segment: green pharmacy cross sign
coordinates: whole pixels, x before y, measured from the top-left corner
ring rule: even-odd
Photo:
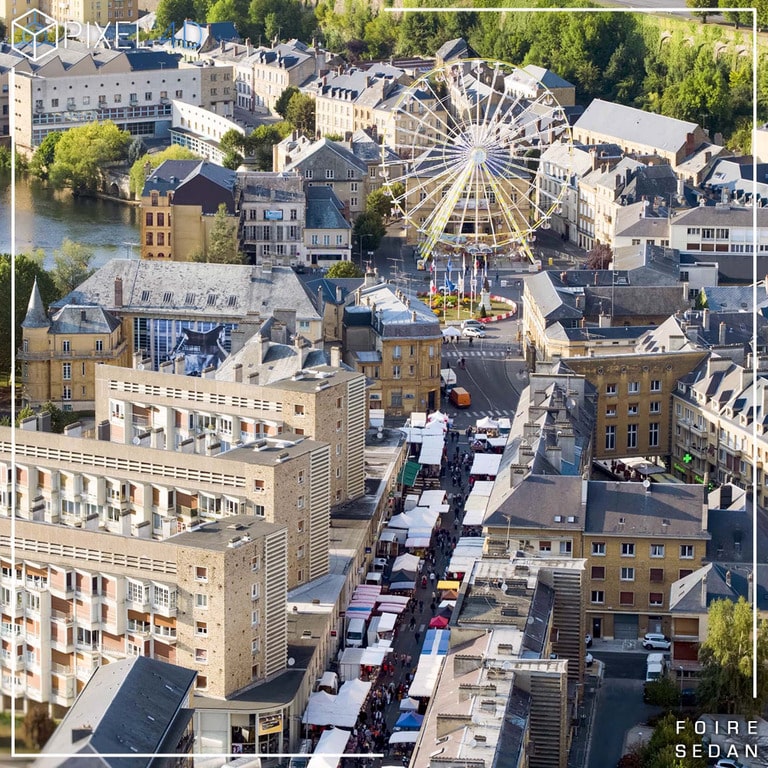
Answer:
[[[689,453],[685,453],[683,457],[682,458],[684,463],[689,464],[693,459],[692,455]]]

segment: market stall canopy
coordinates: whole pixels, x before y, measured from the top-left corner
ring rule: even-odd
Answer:
[[[404,511],[408,511],[418,506],[419,500],[419,494],[408,494],[404,501]]]
[[[406,486],[411,487],[413,486],[422,466],[417,462],[409,460],[408,459],[398,474],[397,478],[397,482]]]
[[[486,442],[492,447],[497,448],[501,447],[502,448],[506,445],[507,441],[507,436],[502,436],[500,437],[493,437],[487,438]]]
[[[444,439],[442,435],[428,435],[424,434],[422,441],[422,445],[419,456],[419,465],[425,465],[436,466],[440,465],[442,460],[444,447]]]
[[[419,731],[397,731],[390,736],[389,743],[392,744],[415,743],[418,739],[419,735]]]
[[[423,491],[419,500],[419,506],[424,507],[432,507],[444,503],[445,501],[446,492],[440,489],[434,490],[427,490]]]
[[[458,590],[460,587],[460,582],[456,580],[446,580],[445,579],[437,581],[437,590]]]
[[[422,436],[431,435],[443,435],[448,430],[444,422],[439,420],[435,420],[427,423],[427,424],[422,430]]]
[[[431,536],[412,536],[410,534],[405,543],[405,547],[409,549],[424,549],[429,548],[431,541]]]
[[[383,632],[392,631],[394,628],[396,623],[397,617],[396,613],[383,612],[379,618],[378,632]]]
[[[503,457],[502,454],[477,453],[474,456],[472,467],[470,471],[470,475],[487,475],[495,477],[498,473],[500,464]]]
[[[424,718],[424,716],[412,711],[406,712],[399,716],[395,724],[395,728],[410,729],[417,729],[421,728]]]
[[[332,728],[324,731],[321,736],[311,755],[307,768],[337,768],[340,761],[340,756],[344,753],[352,731],[336,728]]]
[[[420,428],[413,428],[403,427],[399,430],[404,434],[406,442],[414,444],[420,444],[422,441],[423,430]]]
[[[474,495],[471,493],[466,502],[464,516],[462,520],[462,526],[481,526],[485,517],[488,502],[488,497],[484,496]]]
[[[447,627],[450,621],[448,617],[439,615],[431,619],[429,623],[429,628],[439,629],[443,629]]]
[[[409,423],[411,427],[424,427],[427,422],[427,414],[424,412],[412,412],[409,418]]]
[[[359,714],[373,683],[356,679],[344,682],[339,690],[338,695],[334,696],[322,691],[311,694],[303,719],[304,724],[325,726],[332,725],[344,728],[352,728],[356,723]]]
[[[491,495],[494,487],[495,483],[494,481],[476,481],[473,487],[472,492],[474,494],[487,497]]]
[[[504,417],[499,419],[499,429],[501,433],[508,433],[511,429],[511,419]]]
[[[411,572],[415,575],[419,567],[420,559],[414,555],[408,554],[403,554],[396,558],[392,566],[393,570],[406,570]]]
[[[446,657],[443,655],[429,656],[420,656],[414,678],[409,688],[409,695],[416,697],[430,697],[433,695],[441,667]],[[446,631],[444,630],[431,630],[434,631]]]
[[[435,411],[428,416],[428,421],[439,421],[445,423],[449,421],[449,416],[443,413],[439,411]]]
[[[414,711],[418,710],[419,706],[419,702],[414,699],[409,697],[405,697],[400,701],[399,706],[400,711]]]
[[[461,331],[455,327],[449,326],[442,331],[443,338],[461,338]]]
[[[481,430],[498,429],[500,425],[499,422],[489,417],[485,417],[476,421],[476,429]]]

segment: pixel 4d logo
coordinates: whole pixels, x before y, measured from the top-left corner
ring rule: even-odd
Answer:
[[[56,20],[47,14],[35,9],[31,10],[12,21],[11,45],[14,50],[32,61],[38,61],[57,49],[59,42],[59,26]]]

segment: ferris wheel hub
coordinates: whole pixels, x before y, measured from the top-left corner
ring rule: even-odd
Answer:
[[[482,165],[487,159],[487,154],[486,150],[482,147],[476,147],[471,150],[470,155],[470,159],[472,163],[476,166]]]

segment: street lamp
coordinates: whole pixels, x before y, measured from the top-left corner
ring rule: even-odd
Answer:
[[[370,233],[367,234],[363,234],[359,235],[360,266],[364,272],[363,253],[363,245],[365,238],[371,238],[375,236]]]

